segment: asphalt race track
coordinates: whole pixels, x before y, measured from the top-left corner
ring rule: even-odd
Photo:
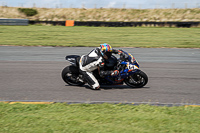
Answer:
[[[172,49],[164,48],[121,48],[124,50],[134,55],[140,64],[140,68],[149,76],[149,83],[143,88],[130,88],[126,85],[116,86],[103,86],[100,91],[90,90],[85,84],[83,87],[69,86],[61,79],[61,72],[64,67],[70,64],[65,59],[65,55],[76,54],[80,54],[78,55],[86,54],[94,48],[88,47],[30,47],[0,46],[0,101],[44,101],[67,102],[82,102],[86,103],[97,102],[126,103],[170,103],[174,104],[178,103],[185,104],[200,104],[200,49],[182,49],[170,48]]]

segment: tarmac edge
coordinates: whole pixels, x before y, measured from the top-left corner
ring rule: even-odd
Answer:
[[[105,103],[114,104],[124,104],[137,105],[146,104],[144,105],[160,106],[165,106],[170,107],[177,106],[194,107],[200,107],[200,104],[196,104],[182,103],[167,103],[151,102],[127,102],[111,101],[39,101],[23,100],[16,100],[18,101],[10,100],[2,100],[4,101],[0,101],[0,103],[10,104],[14,104],[18,103],[23,104],[53,104],[58,103],[75,104],[101,104]]]

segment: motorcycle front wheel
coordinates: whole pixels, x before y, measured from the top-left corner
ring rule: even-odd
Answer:
[[[63,80],[68,84],[74,86],[81,86],[85,84],[85,83],[80,81],[79,78],[79,69],[77,67],[73,66],[68,66],[66,67],[62,70],[62,71],[61,75]]]
[[[148,81],[148,77],[147,76],[143,71],[140,70],[134,73],[134,74],[130,76],[126,79],[125,78],[125,83],[129,86],[135,88],[140,88],[146,85]]]

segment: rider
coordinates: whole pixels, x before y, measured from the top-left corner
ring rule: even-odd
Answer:
[[[109,56],[110,58],[112,53],[117,54],[121,54],[122,52],[123,51],[112,49],[112,48],[109,44],[103,43],[105,44],[100,44],[100,47],[98,47],[92,50],[89,54],[81,56],[80,63],[79,62],[79,67],[85,79],[92,89],[96,89],[96,90],[100,88],[100,86],[97,80],[93,74],[92,71],[98,69],[100,76],[104,76],[108,75],[115,76],[119,74],[119,72],[118,70],[110,71],[105,71],[103,70],[105,62],[105,60],[109,58]]]

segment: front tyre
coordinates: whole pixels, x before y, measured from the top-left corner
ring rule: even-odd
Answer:
[[[140,88],[146,85],[148,81],[148,77],[147,76],[143,71],[140,70],[134,73],[134,74],[130,76],[126,79],[125,78],[125,83],[129,86],[135,88]]]
[[[73,66],[68,66],[64,68],[61,75],[63,80],[68,84],[70,85],[77,86],[81,86],[85,84],[86,83],[82,82],[81,81],[79,78],[79,69],[77,67]]]

